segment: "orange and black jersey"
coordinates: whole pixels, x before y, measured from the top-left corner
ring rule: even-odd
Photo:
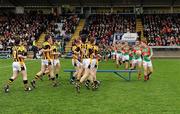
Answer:
[[[51,51],[51,46],[48,42],[44,42],[43,45],[42,49],[43,48],[44,49],[43,54],[43,59],[50,60],[51,58],[51,53],[50,49]]]
[[[87,43],[83,44],[81,44],[81,51],[82,53],[81,54],[83,59],[90,58],[90,56],[93,52],[93,46],[91,44]]]
[[[54,53],[52,53],[51,58],[54,59],[58,59],[59,55],[55,54],[52,54],[55,53],[59,52],[58,51],[58,49],[56,45],[52,45],[54,46],[51,46],[52,52]]]
[[[12,48],[13,52],[12,53],[14,62],[18,62],[19,61],[18,56],[18,46],[15,46]]]
[[[19,57],[19,55],[26,56],[27,55],[26,48],[22,45],[20,46],[14,46],[12,50],[13,50],[13,60],[16,62],[24,63],[24,58]]]
[[[98,46],[94,45],[93,48],[93,56],[90,58],[96,58],[97,60],[97,57],[99,50]]]
[[[99,49],[98,51],[98,46],[94,45],[90,45],[89,48],[89,55],[90,59],[98,59],[98,53]]]
[[[72,51],[73,57],[72,55],[73,59],[78,59],[79,55],[81,51],[81,46],[76,46],[76,45],[72,47]]]

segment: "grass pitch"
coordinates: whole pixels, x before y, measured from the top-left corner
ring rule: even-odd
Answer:
[[[158,60],[158,59],[153,60],[154,70],[151,80],[147,82],[142,81],[137,81],[137,77],[134,73],[130,82],[128,82],[116,76],[112,73],[98,73],[97,79],[101,81],[101,85],[98,91],[91,91],[86,89],[85,87],[81,88],[81,93],[79,94],[76,93],[74,86],[69,84],[69,73],[64,73],[63,69],[72,69],[71,60],[67,59],[62,59],[61,62],[62,68],[60,73],[60,77],[61,85],[55,88],[51,87],[50,83],[47,78],[48,77],[44,78],[44,81],[39,81],[37,84],[37,88],[30,92],[24,92],[23,89],[22,77],[20,76],[13,84],[10,89],[10,93],[4,93],[2,90],[0,93],[0,113],[7,114],[5,113],[20,114],[30,114],[28,113],[37,114],[45,114],[43,113],[52,114],[56,113],[67,114],[122,114],[140,114],[151,113],[160,114],[164,113],[169,114],[179,114],[180,112],[180,60],[176,59],[169,60],[165,59]],[[12,73],[11,60],[0,60],[0,82],[1,88],[10,77]],[[40,60],[27,60],[26,62],[28,73],[28,79],[32,80],[35,74],[39,71],[40,67]],[[115,69],[115,66],[113,62],[110,61],[106,62],[100,62],[99,69]]]

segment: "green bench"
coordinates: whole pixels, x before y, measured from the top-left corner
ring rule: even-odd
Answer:
[[[113,73],[117,75],[119,77],[127,81],[130,81],[131,79],[131,75],[132,73],[136,73],[139,71],[137,70],[97,70],[97,72],[111,73]],[[71,79],[73,75],[73,71],[74,72],[76,71],[72,69],[67,69],[63,71],[66,72],[70,72],[70,79]],[[128,73],[128,77],[123,75],[122,73]]]

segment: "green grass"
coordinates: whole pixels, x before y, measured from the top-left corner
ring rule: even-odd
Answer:
[[[97,77],[101,82],[101,86],[98,91],[90,91],[83,87],[80,94],[77,94],[73,86],[69,84],[68,80],[69,78],[69,73],[63,73],[63,69],[72,69],[71,61],[67,59],[61,59],[62,68],[60,74],[61,72],[61,85],[56,88],[50,86],[51,83],[45,77],[44,81],[38,81],[38,88],[33,90],[32,92],[24,92],[23,89],[22,78],[21,76],[15,81],[11,87],[10,93],[7,94],[2,91],[0,93],[0,113],[8,113],[19,114],[23,113],[28,114],[30,113],[35,114],[43,113],[51,114],[55,113],[68,114],[82,114],[122,114],[140,114],[151,113],[160,114],[164,113],[169,114],[180,114],[180,73],[179,69],[180,64],[180,60],[176,59],[169,60],[165,59],[157,60],[159,59],[153,60],[154,70],[153,76],[151,80],[147,82],[142,81],[137,81],[135,73],[133,76],[132,81],[128,82],[123,80],[111,73],[98,73]],[[11,60],[0,60],[0,84],[3,88],[3,86],[12,73]],[[40,69],[40,61],[30,60],[26,62],[28,71],[28,79],[31,80],[34,76]],[[115,64],[111,62],[101,62],[99,68],[100,69],[115,69]]]

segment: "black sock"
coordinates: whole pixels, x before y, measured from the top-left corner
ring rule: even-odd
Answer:
[[[149,72],[147,76],[149,77],[152,73],[153,72]]]
[[[34,82],[35,81],[37,80],[41,78],[40,77],[38,74],[37,76],[36,74]]]
[[[53,81],[56,79],[54,77],[50,79]]]
[[[28,80],[23,80],[23,83],[26,84],[28,83]]]
[[[23,80],[24,86],[26,88],[28,88],[28,80]]]
[[[130,67],[132,67],[132,63],[130,63]]]
[[[10,78],[7,84],[9,85],[12,84],[12,82],[15,80]]]
[[[75,79],[74,75],[71,79],[72,80],[74,81]]]
[[[96,84],[99,82],[95,81],[93,82]]]
[[[56,76],[57,79],[59,77],[57,73]]]
[[[80,82],[79,78],[78,80],[77,78],[76,83],[79,84]]]
[[[85,81],[88,83],[90,83],[90,80]]]

